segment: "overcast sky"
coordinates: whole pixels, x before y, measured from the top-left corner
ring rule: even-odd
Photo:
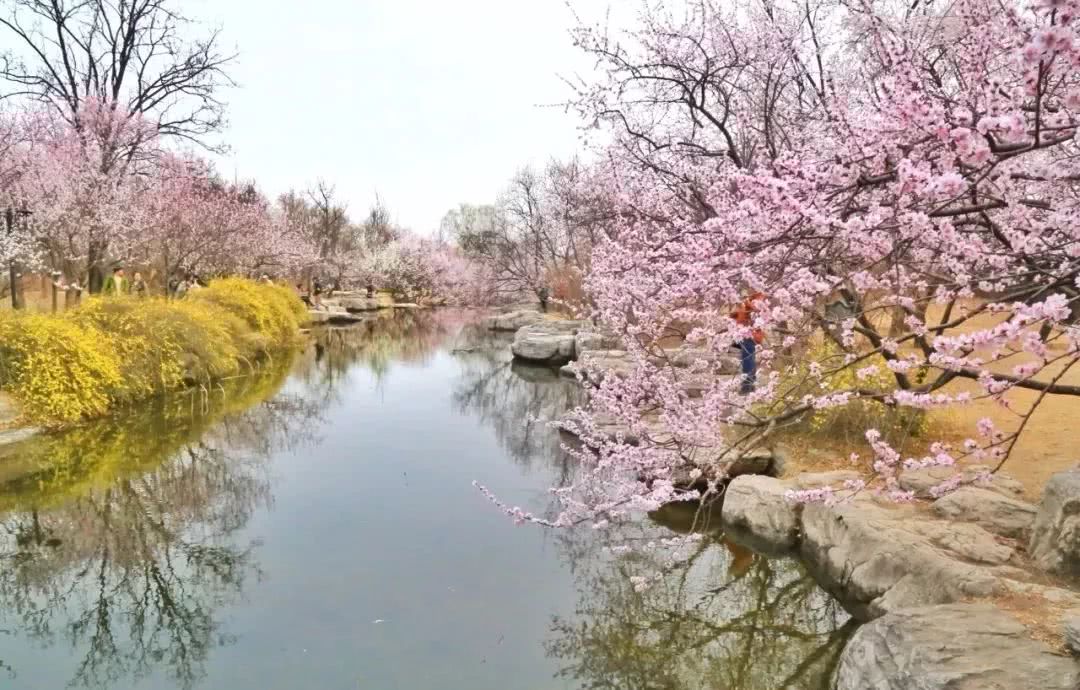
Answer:
[[[269,195],[311,185],[321,178],[333,183],[355,219],[362,217],[378,192],[399,223],[425,234],[435,229],[444,213],[461,202],[488,203],[520,165],[572,153],[578,146],[577,117],[560,107],[540,107],[565,101],[571,92],[559,77],[587,70],[590,64],[572,45],[568,32],[575,20],[563,0],[189,0],[190,14],[222,26],[227,45],[235,45],[240,55],[232,73],[240,86],[228,94],[230,127],[225,138],[232,151],[219,161],[222,174],[256,179]],[[602,19],[609,4],[624,7],[631,0],[574,0],[575,10],[585,18]]]

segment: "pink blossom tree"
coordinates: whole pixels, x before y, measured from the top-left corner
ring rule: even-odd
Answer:
[[[592,521],[598,525],[702,493],[681,488],[680,473],[711,480],[706,493],[718,492],[730,463],[772,442],[778,432],[811,413],[870,402],[892,410],[947,408],[992,398],[1016,420],[1007,430],[984,419],[963,443],[928,442],[924,452],[905,457],[874,428],[867,429],[866,480],[812,498],[867,486],[898,499],[911,498],[896,482],[900,470],[978,458],[996,468],[1008,459],[1032,414],[1049,395],[1080,395],[1080,387],[1061,381],[1080,358],[1080,333],[1074,325],[1080,299],[1080,214],[1076,136],[1080,111],[1080,49],[1076,2],[1051,0],[1033,5],[972,0],[949,3],[723,3],[701,0],[681,14],[651,5],[635,31],[615,37],[598,28],[581,27],[575,38],[600,63],[600,80],[582,85],[576,102],[588,123],[612,135],[599,153],[595,179],[614,212],[603,228],[608,239],[596,247],[589,284],[597,317],[620,334],[636,365],[629,377],[606,377],[575,422],[586,441],[587,470],[577,484],[557,490],[566,510],[553,524]],[[767,334],[759,356],[765,371],[753,393],[741,393],[739,377],[713,376],[713,365],[756,328]],[[661,346],[674,338],[701,353],[690,368],[676,367]],[[635,446],[601,432],[597,416],[613,417],[643,440]],[[753,290],[766,294],[749,324],[732,319],[730,311]],[[835,356],[809,363],[796,361],[813,339],[827,339]],[[1022,404],[1012,393],[1020,388],[1032,393]]]

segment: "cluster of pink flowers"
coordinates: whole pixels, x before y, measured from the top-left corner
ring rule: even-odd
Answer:
[[[252,185],[223,182],[207,160],[169,150],[152,124],[109,103],[87,99],[71,122],[46,109],[0,114],[0,145],[5,146],[6,175],[0,176],[0,188],[5,204],[32,212],[28,219],[19,223],[14,238],[0,247],[4,259],[16,259],[31,266],[47,263],[80,273],[116,260],[159,265],[168,270],[196,270],[208,272],[246,272],[295,269],[315,259],[314,249]]]

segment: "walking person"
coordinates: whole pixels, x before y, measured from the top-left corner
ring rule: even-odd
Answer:
[[[106,280],[102,291],[104,295],[120,296],[128,293],[130,286],[125,276],[124,270],[122,266],[118,266],[113,269],[112,274]]]
[[[317,277],[312,280],[312,301],[315,309],[322,309],[322,295],[324,288],[321,280]]]
[[[757,369],[756,354],[756,348],[764,341],[764,333],[759,329],[753,328],[749,337],[743,338],[736,344],[740,352],[741,376],[740,393],[745,394],[751,393],[755,390]],[[757,303],[765,298],[761,292],[753,292],[731,315],[738,325],[748,327],[752,326],[754,314],[758,307]]]

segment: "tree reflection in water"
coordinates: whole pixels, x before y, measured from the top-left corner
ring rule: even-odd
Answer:
[[[232,541],[254,512],[272,501],[265,460],[271,451],[306,441],[319,409],[297,395],[276,395],[288,372],[287,360],[256,375],[230,381],[212,394],[191,393],[153,401],[117,417],[11,448],[0,468],[0,627],[44,645],[63,641],[82,652],[70,684],[104,688],[124,687],[123,678],[138,678],[163,667],[178,687],[192,687],[201,677],[209,648],[231,642],[214,617],[217,609],[239,596],[248,581],[260,575],[253,544]]]
[[[698,512],[692,504],[674,504],[652,514],[653,524],[645,521],[603,538],[605,543],[639,542],[639,548],[620,554],[606,552],[598,539],[567,533],[559,538],[564,552],[573,563],[578,586],[578,603],[573,616],[555,618],[546,651],[563,664],[560,676],[571,678],[590,690],[779,690],[783,689],[824,690],[832,687],[832,675],[844,643],[853,630],[848,614],[809,577],[795,560],[766,558],[723,538],[716,517]],[[702,536],[675,559],[664,549],[650,549],[650,543],[692,529]],[[637,578],[649,580],[644,588],[636,586]]]
[[[500,445],[519,464],[528,468],[538,459],[544,468],[556,468],[555,484],[568,481],[572,466],[571,459],[561,446],[567,441],[550,424],[581,401],[581,391],[575,384],[560,377],[557,370],[511,362],[505,342],[501,342],[502,347],[494,348],[482,346],[459,352],[460,376],[454,390],[454,400],[462,414],[473,414],[493,430]]]

